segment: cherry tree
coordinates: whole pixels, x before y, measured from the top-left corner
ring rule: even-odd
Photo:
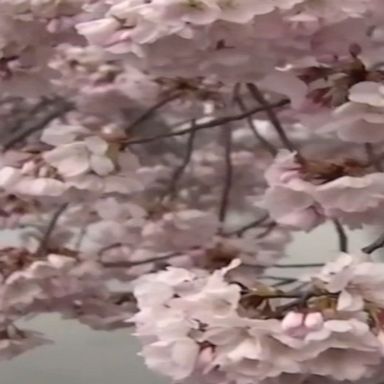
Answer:
[[[384,8],[381,0],[0,0],[0,221],[2,229],[17,233],[18,244],[3,244],[0,249],[0,358],[7,359],[48,342],[43,335],[19,327],[20,319],[54,312],[102,330],[134,327],[147,366],[177,382],[225,384],[334,383],[382,383],[384,356],[384,266],[374,253],[384,245],[384,235],[362,249],[351,249],[348,236],[367,225],[384,225]],[[315,264],[308,254],[308,264],[292,265],[284,261],[287,247],[297,231],[310,232],[324,223],[332,223],[339,240],[334,246],[334,262]],[[268,267],[311,269],[296,278],[269,275]]]

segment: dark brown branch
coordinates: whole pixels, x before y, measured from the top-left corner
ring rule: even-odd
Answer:
[[[271,266],[270,268],[290,269],[292,268],[296,269],[297,268],[310,268],[323,267],[324,265],[324,263],[310,263],[306,264],[276,264]]]
[[[273,289],[274,288],[276,288],[284,286],[294,284],[292,283],[297,283],[298,281],[299,280],[292,278],[293,279],[288,279],[288,278],[284,281],[282,281],[272,284]]]
[[[43,256],[47,251],[51,237],[52,234],[57,224],[60,217],[67,208],[69,203],[65,203],[59,207],[53,215],[49,222],[47,227],[43,234],[40,244],[36,252],[36,255],[41,256]]]
[[[48,124],[55,119],[63,115],[67,112],[73,109],[73,105],[64,101],[60,101],[57,106],[39,121],[31,125],[26,127],[26,128],[16,132],[2,144],[3,151],[6,151],[14,147],[16,144],[25,139],[34,133],[39,131],[45,128],[47,124]]]
[[[21,131],[25,123],[30,121],[36,117],[42,110],[55,102],[54,100],[47,98],[42,98],[34,107],[29,110],[22,110],[17,113],[13,113],[14,119],[12,123],[4,127],[2,134],[2,142],[3,138],[7,140],[7,135],[15,135],[15,131]]]
[[[262,279],[266,279],[281,282],[283,282],[287,284],[292,283],[297,281],[297,279],[293,278],[283,277],[271,275],[262,275],[261,277]],[[275,284],[274,286],[276,286]]]
[[[252,115],[245,117],[245,119],[250,129],[259,143],[273,156],[275,156],[277,152],[276,148],[267,140],[260,134],[254,122]],[[235,103],[237,104],[239,108],[242,113],[246,113],[247,109],[245,104],[239,92],[239,90],[236,90],[234,98]]]
[[[319,297],[324,296],[324,293],[319,293],[310,291],[306,292],[280,292],[264,294],[258,292],[257,290],[253,291],[251,290],[250,292],[241,297],[242,300],[246,299],[250,297],[259,296],[260,298],[267,299],[297,299],[300,301],[306,301],[311,298],[314,297]],[[294,303],[289,303],[287,304],[291,305]]]
[[[346,233],[342,225],[337,219],[333,220],[333,222],[336,230],[337,236],[338,234],[339,250],[342,252],[348,252],[348,238]]]
[[[376,240],[369,245],[363,248],[362,249],[363,252],[367,254],[370,254],[379,249],[384,247],[384,232],[383,234],[379,236]]]
[[[233,182],[233,174],[232,151],[232,144],[233,146],[232,137],[232,130],[230,125],[226,125],[223,127],[224,149],[225,170],[224,183],[219,210],[219,219],[221,223],[224,223],[226,218],[229,206],[230,199],[230,195]]]
[[[381,172],[383,172],[384,169],[380,157],[377,156],[374,150],[374,148],[372,144],[368,143],[366,145],[365,143],[365,148],[367,155],[369,164],[372,164],[376,171]]]
[[[265,237],[269,235],[277,226],[277,223],[273,222],[271,222],[266,228],[265,230],[257,235],[256,238],[260,239]]]
[[[177,186],[179,182],[190,162],[192,157],[194,146],[195,137],[197,132],[195,128],[196,123],[194,119],[191,123],[191,129],[187,143],[186,148],[185,155],[182,163],[175,171],[172,177],[170,185],[169,192],[171,199],[175,198],[177,191]]]
[[[246,112],[240,114],[229,116],[221,117],[204,123],[196,124],[194,128],[196,131],[213,128],[218,126],[227,124],[232,122],[241,120],[253,114],[259,113],[265,111],[265,107],[258,106],[253,108]],[[168,133],[149,137],[145,138],[133,139],[124,143],[127,145],[143,144],[159,140],[185,135],[191,132],[191,128],[186,128],[178,131]],[[269,108],[277,108],[285,106],[289,104],[289,99],[283,99],[278,102],[269,105]]]
[[[299,308],[305,308],[307,305],[308,300],[312,299],[310,298],[318,297],[335,296],[335,294],[316,292],[310,291],[306,291],[308,292],[300,292],[296,294],[296,299],[286,304],[284,304],[280,306],[276,309],[276,315],[282,315],[286,312],[292,309]],[[295,294],[293,293],[290,295],[294,296]],[[291,294],[287,294],[288,296]]]
[[[144,112],[131,123],[125,130],[127,134],[131,133],[137,127],[145,121],[152,117],[159,109],[177,99],[180,97],[180,93],[176,93],[176,94],[169,95],[168,97],[164,98],[155,104]]]
[[[257,227],[262,224],[269,218],[269,214],[266,214],[260,218],[256,219],[240,228],[236,230],[225,234],[227,236],[231,236],[235,235],[240,237],[241,236],[247,231],[253,228]]]
[[[174,252],[161,256],[159,256],[138,261],[130,261],[112,262],[106,263],[108,262],[103,262],[102,265],[107,268],[130,268],[150,263],[162,262],[182,255],[180,252]]]
[[[247,86],[250,92],[257,102],[264,108],[269,120],[275,129],[279,136],[281,141],[285,148],[292,152],[297,152],[297,150],[286,134],[284,129],[280,122],[280,121],[272,106],[266,99],[263,94],[256,85],[248,82]]]

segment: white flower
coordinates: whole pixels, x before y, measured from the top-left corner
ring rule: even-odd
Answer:
[[[161,340],[144,347],[142,353],[145,358],[145,361],[148,367],[158,372],[171,377],[175,380],[181,380],[186,378],[191,375],[195,367],[200,348],[196,342],[189,338],[185,337],[166,341]]]
[[[144,241],[148,246],[159,250],[163,249],[170,250],[187,249],[196,246],[201,246],[211,241],[217,231],[219,223],[215,215],[209,212],[205,212],[191,209],[192,210],[184,210],[164,214],[160,221],[148,222],[144,227],[142,233]]]
[[[319,312],[312,312],[308,314],[304,314],[299,312],[289,312],[282,321],[281,326],[284,332],[294,337],[301,337],[311,332],[322,328],[324,323],[323,315]]]
[[[78,24],[77,27],[78,32],[83,35],[93,44],[103,44],[109,40],[110,40],[113,35],[120,27],[120,23],[116,19],[112,18],[102,18],[104,19],[94,20]]]
[[[383,277],[384,269],[384,265],[370,261],[364,260],[363,256],[355,256],[348,254],[343,254],[333,262],[327,264],[319,274],[314,277],[326,290],[332,293],[340,293],[337,306],[338,310],[349,311],[356,311],[361,310],[364,306],[365,302],[369,302],[380,308],[384,308],[384,281]]]
[[[44,153],[43,157],[47,163],[57,168],[62,176],[68,178],[82,175],[90,171],[92,171],[101,176],[107,175],[114,171],[115,167],[112,161],[107,154],[109,144],[97,136],[85,138],[83,142],[77,142],[61,145],[56,148]]]
[[[367,81],[363,82],[360,82],[350,88],[349,93],[349,100],[353,102],[364,104],[374,107],[384,107],[384,86],[379,83]]]
[[[255,15],[261,15],[269,13],[274,10],[276,1],[274,0],[257,1],[251,0],[217,0],[217,4],[218,4],[221,10],[220,18],[231,22],[246,23],[253,19]]]

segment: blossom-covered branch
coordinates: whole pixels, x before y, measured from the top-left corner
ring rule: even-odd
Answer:
[[[353,249],[354,230],[373,225],[383,228],[384,194],[383,154],[384,150],[384,72],[382,67],[384,19],[382,0],[192,0],[0,0],[0,144],[0,226],[17,232],[19,243],[0,246],[0,358],[9,358],[47,342],[43,335],[19,327],[28,316],[50,313],[77,320],[96,329],[115,329],[134,325],[143,345],[142,355],[149,367],[181,383],[274,384],[293,382],[301,384],[376,384],[381,380],[383,361],[384,267],[369,255],[383,246],[382,236],[359,252]],[[335,227],[338,242],[330,242],[336,261],[313,262],[314,252],[318,256],[321,244],[313,242],[303,263],[289,263],[290,244],[300,230],[306,237],[323,224]],[[115,291],[116,281],[128,288]]]

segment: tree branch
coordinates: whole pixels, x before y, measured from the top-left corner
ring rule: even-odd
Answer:
[[[102,263],[103,266],[107,268],[131,268],[137,266],[143,265],[148,263],[152,263],[161,262],[171,259],[175,257],[181,256],[183,255],[179,252],[174,252],[161,256],[159,256],[138,261],[121,261],[105,263],[106,262]]]
[[[177,94],[172,94],[158,102],[144,112],[131,123],[124,131],[128,134],[132,132],[132,131],[142,123],[153,116],[159,109],[180,97],[180,93],[175,93]]]
[[[275,287],[282,283],[287,284],[289,284],[297,281],[297,279],[295,278],[282,277],[271,275],[262,275],[261,278],[268,279],[268,280],[277,281],[278,283],[273,286]]]
[[[264,107],[257,106],[246,112],[240,114],[229,116],[221,117],[204,123],[196,124],[194,128],[196,131],[213,128],[214,127],[227,124],[236,121],[241,120],[253,114],[265,111],[267,109]],[[186,128],[178,131],[158,135],[145,138],[134,139],[126,141],[125,144],[128,145],[144,144],[158,140],[161,140],[178,136],[182,136],[187,134],[191,132],[191,128]],[[288,99],[283,99],[278,102],[269,105],[269,108],[276,108],[285,106],[290,103]]]
[[[45,128],[46,125],[56,118],[61,116],[72,109],[73,109],[73,105],[65,101],[62,101],[51,111],[41,120],[36,123],[26,127],[27,128],[16,132],[2,144],[3,151],[6,151],[14,147],[16,144],[30,136],[32,134]]]
[[[365,149],[368,157],[368,161],[371,165],[372,164],[376,171],[381,172],[383,172],[384,169],[380,157],[375,154],[374,148],[372,144],[368,143],[366,144],[365,145]]]
[[[281,124],[279,119],[272,106],[265,98],[263,94],[256,85],[248,82],[247,86],[250,92],[257,102],[264,108],[267,115],[271,123],[280,137],[282,143],[289,151],[293,152],[297,152],[297,150],[286,134],[284,129]]]
[[[49,222],[47,227],[43,234],[42,239],[38,248],[35,255],[42,256],[46,253],[47,249],[49,246],[49,242],[52,234],[55,228],[60,217],[66,209],[68,207],[68,203],[65,203],[59,207],[53,215]]]
[[[333,222],[338,236],[339,246],[339,250],[342,252],[348,252],[348,238],[346,233],[342,225],[339,221],[335,219]]]
[[[276,155],[277,151],[275,147],[267,140],[260,134],[254,122],[252,115],[245,117],[245,119],[250,129],[253,133],[258,142],[274,157]],[[237,105],[242,113],[246,113],[247,109],[243,99],[242,98],[238,89],[235,92],[234,100]]]
[[[369,245],[363,248],[362,247],[362,252],[367,253],[365,254],[370,254],[379,249],[383,247],[384,247],[384,232],[383,234],[379,236],[376,240]]]
[[[189,164],[191,160],[193,152],[195,138],[197,132],[195,128],[196,123],[194,119],[191,123],[191,129],[189,137],[187,142],[185,155],[182,163],[175,171],[172,177],[170,185],[169,193],[172,200],[176,195],[177,189],[177,185]]]
[[[224,148],[225,152],[224,154],[225,164],[225,170],[224,185],[221,198],[219,210],[219,219],[222,224],[224,224],[226,218],[229,205],[230,195],[231,190],[233,181],[233,175],[232,152],[232,144],[233,146],[232,137],[232,130],[231,126],[227,125],[223,127]]]
[[[296,269],[297,268],[310,268],[323,267],[324,265],[324,263],[310,263],[306,264],[276,264],[271,266],[270,268],[290,269],[292,268]]]
[[[247,231],[253,228],[257,227],[263,223],[269,218],[269,214],[266,214],[260,218],[254,220],[240,228],[236,230],[225,234],[227,236],[231,236],[235,235],[240,237]]]

